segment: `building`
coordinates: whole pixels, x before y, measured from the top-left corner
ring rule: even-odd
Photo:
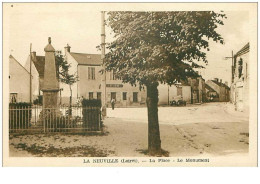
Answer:
[[[248,42],[244,47],[239,50],[234,56],[233,70],[232,74],[231,95],[230,94],[231,100],[231,101],[235,106],[235,108],[239,111],[248,111],[249,109],[249,57],[250,45]]]
[[[18,102],[25,102],[29,103],[30,101],[30,73],[14,58],[11,54],[9,57],[9,94],[10,94],[9,98],[9,102],[13,103]]]
[[[188,80],[187,81],[183,81],[174,85],[170,86],[163,84],[158,85],[159,99],[158,105],[167,105],[169,100],[170,101],[176,100],[174,101],[182,100],[186,102],[188,104],[192,104],[206,102],[206,97],[205,80],[200,76],[201,77],[193,78],[188,78]]]
[[[216,92],[215,94],[214,92],[214,101],[225,102],[231,101],[230,100],[230,88],[228,86],[227,81],[226,83],[222,83],[222,79],[215,78],[214,80],[209,80],[206,82],[207,86],[208,86]],[[207,96],[208,100],[210,97],[211,96]],[[212,91],[211,93],[207,93],[209,94],[213,94]]]
[[[191,88],[190,86],[186,86],[181,84],[178,84],[170,86],[165,84],[160,84],[158,87],[159,98],[158,105],[169,105],[169,102],[175,100],[175,101],[182,100],[187,102],[185,103],[191,103]]]
[[[200,76],[201,77],[193,78],[188,78],[187,85],[190,86],[191,86],[191,102],[192,104],[205,102],[206,100],[206,95],[205,84],[205,80]]]
[[[71,65],[71,72],[78,74],[78,81],[75,88],[76,93],[74,93],[74,97],[78,98],[82,97],[88,99],[101,99],[102,94],[101,81],[101,74],[100,72],[102,68],[101,63],[101,54],[91,54],[70,52],[71,48],[68,44],[65,48],[65,58]],[[116,101],[115,105],[119,107],[136,106],[144,105],[146,102],[146,92],[145,88],[140,90],[138,86],[132,86],[127,83],[122,83],[122,81],[116,78],[114,72],[106,72],[106,102],[109,106],[112,99]],[[66,89],[64,86],[64,92]]]
[[[208,102],[218,102],[219,101],[219,97],[217,92],[207,84],[205,84],[206,94],[207,103]]]

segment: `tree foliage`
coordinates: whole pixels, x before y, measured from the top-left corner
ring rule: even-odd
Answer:
[[[132,85],[139,84],[142,86],[150,83],[159,82],[171,85],[181,80],[185,80],[189,77],[198,76],[194,69],[203,67],[203,63],[207,63],[206,54],[206,50],[209,50],[209,39],[223,44],[223,38],[216,31],[217,25],[223,25],[223,18],[226,18],[225,14],[208,11],[157,12],[121,12],[108,12],[108,24],[112,29],[115,35],[115,40],[107,45],[108,52],[105,58],[105,68],[109,71],[114,70],[117,77],[121,78],[123,82],[131,83]]]
[[[59,51],[58,53],[57,51],[55,59],[56,57],[56,59],[58,70],[58,74],[59,80],[63,83],[70,85],[70,86],[77,82],[78,78],[79,77],[75,74],[71,74],[70,75],[69,70],[71,66],[67,61],[67,60],[64,59],[63,55],[61,55]]]

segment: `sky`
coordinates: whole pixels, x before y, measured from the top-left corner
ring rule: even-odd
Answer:
[[[22,6],[23,7],[14,5],[10,10],[7,18],[8,22],[6,29],[8,30],[9,39],[8,39],[9,50],[8,54],[12,54],[23,66],[30,52],[30,43],[32,43],[32,51],[36,51],[36,55],[44,55],[44,48],[48,42],[48,37],[52,37],[52,44],[56,50],[62,50],[63,53],[67,42],[71,47],[71,52],[98,54],[101,52],[95,47],[100,44],[101,38],[101,13],[97,10],[88,8],[84,11],[84,7],[75,7],[68,3],[64,9],[64,6],[57,6],[43,9],[40,3],[33,7],[24,5]],[[217,28],[217,32],[221,34],[224,39],[225,44],[224,45],[210,41],[209,45],[211,50],[207,52],[207,58],[209,62],[205,69],[201,70],[202,77],[206,80],[215,78],[219,78],[230,83],[231,77],[231,59],[225,61],[224,57],[230,57],[232,50],[236,53],[239,50],[247,43],[249,42],[249,34],[248,30],[249,24],[249,15],[247,11],[224,11],[227,17],[224,21],[224,25]],[[112,41],[113,37],[110,29],[106,26],[106,42]]]

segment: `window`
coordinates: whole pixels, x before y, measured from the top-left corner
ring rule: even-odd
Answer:
[[[93,80],[95,80],[95,67],[88,67],[88,79]]]
[[[10,93],[10,103],[16,103],[17,101],[17,93]]]
[[[116,102],[116,92],[111,92],[111,101],[113,98]]]
[[[238,69],[239,75],[239,79],[242,75],[243,67],[243,62],[242,58],[240,58],[239,63]]]
[[[127,100],[127,92],[123,92],[123,100]]]
[[[116,80],[115,72],[113,71],[111,71],[110,74],[110,80]]]
[[[100,100],[101,100],[101,92],[97,92],[97,99]]]
[[[133,102],[138,102],[138,92],[133,92]]]
[[[89,92],[89,100],[92,100],[93,98],[93,92]]]

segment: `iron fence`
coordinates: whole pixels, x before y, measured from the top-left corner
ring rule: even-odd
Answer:
[[[15,107],[9,108],[9,133],[32,132],[39,132],[43,133],[56,132],[80,132],[97,131],[101,131],[102,129],[101,111],[99,107],[90,107],[74,106],[70,107],[66,106],[61,106],[57,108],[44,108],[41,106],[34,106],[30,107]]]

